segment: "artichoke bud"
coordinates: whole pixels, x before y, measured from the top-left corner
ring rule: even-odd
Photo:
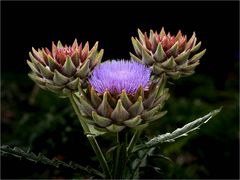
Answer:
[[[199,63],[199,61],[205,53],[206,50],[203,50],[199,53],[197,53],[201,46],[201,42],[197,43],[195,31],[192,36],[188,41],[186,36],[182,34],[180,30],[175,37],[170,34],[171,33],[166,33],[163,27],[158,35],[157,31],[154,34],[151,29],[148,37],[146,32],[142,33],[138,28],[138,34],[139,38],[132,38],[132,43],[136,54],[130,53],[131,58],[134,60],[145,64],[153,69],[152,74],[157,77],[158,77],[164,74],[168,77],[175,79],[193,74],[196,67]]]
[[[72,46],[63,45],[59,40],[56,46],[53,41],[52,46],[52,51],[50,51],[46,48],[36,50],[32,47],[32,52],[29,52],[30,61],[27,59],[27,63],[31,69],[31,73],[29,73],[29,77],[39,86],[43,89],[48,90],[61,95],[66,95],[69,93],[73,93],[77,91],[79,82],[82,85],[86,84],[86,80],[95,66],[100,63],[103,55],[103,50],[97,51],[98,43],[97,41],[90,51],[88,41],[82,50],[82,42],[79,46],[76,38]]]

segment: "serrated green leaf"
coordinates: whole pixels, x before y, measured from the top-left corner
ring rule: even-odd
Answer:
[[[16,147],[12,148],[10,146],[6,145],[2,145],[0,151],[1,149],[1,155],[3,154],[7,155],[6,154],[14,156],[19,158],[23,157],[26,158],[26,159],[37,163],[38,162],[42,162],[40,163],[46,164],[57,167],[57,169],[60,165],[64,167],[70,168],[75,170],[76,169],[80,170],[86,173],[91,175],[93,174],[103,178],[106,176],[102,174],[102,173],[88,166],[87,167],[83,166],[82,166],[71,161],[68,164],[55,158],[50,160],[42,154],[40,153],[37,155],[36,155],[32,152],[28,151],[26,152],[21,149]]]
[[[176,139],[180,137],[185,136],[192,131],[193,131],[199,128],[202,124],[206,123],[213,117],[221,111],[222,107],[220,108],[215,110],[211,112],[203,117],[197,119],[187,124],[181,128],[176,129],[176,130],[171,133],[168,133],[160,135],[148,141],[145,145],[145,147],[149,148],[155,146],[156,146],[161,143],[168,142],[172,142]]]

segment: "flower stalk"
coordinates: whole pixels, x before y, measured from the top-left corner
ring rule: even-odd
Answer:
[[[138,141],[140,136],[142,132],[142,128],[141,130],[137,130],[135,131],[133,136],[127,148],[127,154],[130,154],[135,146],[137,142]]]
[[[128,178],[133,179],[139,178],[140,171],[147,162],[147,157],[151,155],[159,144],[166,142],[171,142],[180,137],[185,136],[190,132],[197,129],[222,110],[220,109],[216,110],[203,117],[196,120],[170,133],[159,135],[144,143],[144,142],[137,144],[144,129],[152,122],[156,120],[160,120],[168,111],[162,110],[170,95],[169,90],[166,86],[169,78],[177,79],[181,77],[192,75],[194,72],[206,50],[198,51],[201,46],[201,42],[197,42],[195,31],[190,39],[179,31],[176,35],[166,34],[163,28],[160,33],[154,32],[151,30],[149,35],[138,30],[139,38],[132,37],[133,46],[135,53],[130,53],[131,60],[111,60],[101,63],[103,53],[103,49],[98,52],[98,41],[90,50],[88,42],[83,46],[83,43],[78,44],[76,39],[71,47],[67,45],[63,46],[59,40],[56,46],[53,42],[51,51],[46,48],[36,50],[33,48],[29,54],[30,60],[27,62],[32,71],[29,76],[40,88],[54,92],[61,96],[68,97],[83,129],[84,133],[87,137],[94,151],[102,169],[105,179],[124,179]],[[96,136],[104,133],[113,133],[117,136],[114,140],[114,145],[104,155],[96,139]],[[128,138],[130,129],[133,135],[129,143]]]
[[[101,150],[95,137],[93,136],[89,136],[87,135],[87,137],[98,159],[106,177],[104,178],[111,178],[111,175],[110,170],[108,166],[107,162]],[[76,113],[81,125],[83,128],[85,134],[92,134],[87,124],[84,119],[84,118],[81,114],[77,106],[73,97],[73,94],[69,94],[69,99],[74,109],[75,113]]]

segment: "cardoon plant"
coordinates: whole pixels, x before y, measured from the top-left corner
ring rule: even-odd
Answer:
[[[29,54],[31,61],[27,61],[32,71],[29,75],[31,79],[37,83],[37,85],[46,90],[49,90],[62,96],[68,97],[100,164],[101,170],[79,166],[74,166],[92,175],[97,178],[120,179],[134,179],[139,178],[139,173],[140,167],[146,165],[146,158],[153,153],[156,147],[165,142],[171,142],[180,137],[185,136],[190,132],[197,129],[220,111],[220,109],[215,110],[206,115],[179,128],[172,132],[159,135],[150,139],[144,137],[143,130],[153,121],[158,121],[168,112],[162,108],[169,97],[167,85],[168,78],[172,78],[177,79],[183,76],[190,76],[194,71],[195,67],[199,64],[199,60],[205,52],[204,50],[196,54],[201,45],[201,41],[196,45],[197,40],[195,34],[189,40],[179,32],[176,36],[167,35],[163,29],[159,34],[150,30],[150,37],[138,30],[140,41],[136,38],[131,38],[136,55],[131,54],[132,59],[124,60],[110,60],[100,63],[104,51],[97,52],[98,44],[97,42],[90,51],[87,42],[84,47],[75,40],[72,46],[62,45],[59,40],[57,47],[53,42],[52,51],[45,48],[34,50]],[[21,155],[31,160],[58,166],[61,164],[67,167],[73,168],[73,165],[57,161],[46,160],[43,156],[37,157],[32,154],[28,154],[15,148],[3,147],[1,150],[8,153]],[[104,135],[116,138],[113,142],[114,145],[107,151],[102,151],[95,137]],[[140,141],[140,136],[145,139]]]

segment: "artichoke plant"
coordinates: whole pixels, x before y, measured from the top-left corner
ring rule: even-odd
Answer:
[[[78,107],[86,118],[89,124],[92,124],[98,130],[114,132],[119,132],[126,128],[135,128],[146,125],[151,121],[157,120],[167,113],[165,111],[161,111],[164,103],[169,97],[168,89],[164,89],[165,83],[163,78],[161,79],[151,81],[150,78],[151,74],[151,70],[144,65],[135,61],[123,61],[125,60],[118,61],[112,60],[114,61],[108,61],[101,64],[93,70],[93,72],[89,80],[89,88],[85,91],[79,87],[80,91]]]
[[[151,29],[149,37],[145,31],[144,35],[138,28],[139,39],[132,37],[132,43],[136,54],[130,53],[130,56],[135,60],[145,64],[151,67],[154,75],[159,76],[163,74],[174,79],[177,79],[183,76],[188,76],[194,73],[195,68],[199,63],[200,58],[204,55],[206,49],[202,50],[201,52],[197,53],[201,46],[201,42],[197,42],[196,35],[194,31],[192,37],[188,40],[186,35],[182,35],[181,31],[178,32],[176,36],[172,36],[170,33],[166,34],[163,27],[159,35],[156,30],[155,34]]]
[[[29,52],[29,56],[31,61],[27,60],[27,62],[30,67],[32,71],[29,76],[37,85],[43,89],[52,91],[52,92],[60,94],[65,95],[69,93],[77,91],[79,83],[84,86],[87,78],[90,73],[95,66],[100,63],[103,55],[103,49],[98,52],[98,41],[90,50],[88,41],[83,47],[81,42],[79,46],[76,39],[72,45],[72,46],[63,45],[59,40],[56,46],[53,41],[52,46],[52,52],[48,48],[44,48],[36,50],[32,47],[32,52]]]
[[[37,85],[44,89],[49,90],[62,96],[67,96],[71,103],[85,134],[91,145],[101,166],[103,173],[91,168],[73,164],[72,162],[68,164],[54,160],[51,160],[39,155],[38,157],[31,153],[29,156],[23,151],[16,149],[11,150],[7,147],[4,147],[5,152],[16,152],[17,156],[22,155],[30,160],[43,162],[48,164],[60,166],[60,164],[69,167],[78,168],[88,173],[107,179],[139,179],[140,172],[141,168],[146,167],[148,157],[152,156],[157,146],[162,143],[167,142],[173,142],[178,138],[185,136],[190,132],[197,129],[215,115],[220,112],[221,108],[211,112],[205,116],[197,119],[172,132],[168,132],[154,137],[145,142],[137,144],[141,134],[150,122],[161,119],[167,112],[162,110],[166,101],[170,96],[168,90],[165,86],[169,77],[176,79],[183,76],[187,76],[192,74],[206,50],[196,53],[201,46],[201,42],[196,44],[197,40],[195,32],[189,40],[179,31],[177,35],[173,36],[162,29],[160,34],[151,30],[149,37],[138,29],[139,39],[131,38],[136,55],[130,53],[132,60],[110,60],[100,64],[103,54],[103,50],[98,51],[98,41],[90,50],[88,42],[83,46],[81,42],[79,46],[76,39],[71,46],[63,46],[60,41],[56,45],[52,42],[52,50],[45,48],[36,50],[33,48],[29,55],[31,61],[27,61],[32,71],[29,76]],[[104,153],[101,149],[97,141],[96,137],[106,133],[104,132],[112,132],[115,139],[113,146]],[[131,141],[128,135],[132,135]],[[160,167],[154,167],[155,170]]]

